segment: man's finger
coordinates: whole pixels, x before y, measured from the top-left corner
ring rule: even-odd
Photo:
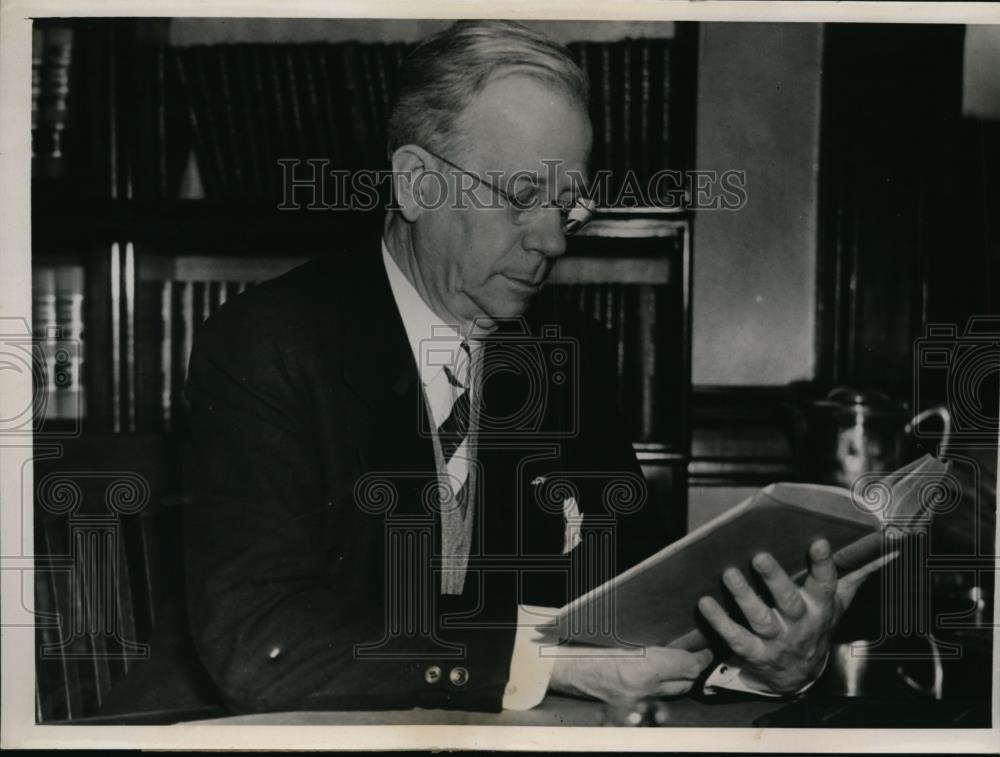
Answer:
[[[781,566],[770,554],[763,553],[755,556],[752,564],[767,586],[780,612],[793,621],[801,618],[807,613],[807,607],[800,594],[799,588],[790,578]]]
[[[843,609],[850,605],[856,592],[869,576],[876,572],[899,556],[899,552],[891,552],[841,577],[838,584],[837,595]]]
[[[659,685],[655,693],[656,696],[679,696],[687,693],[692,687],[692,681],[662,681]]]
[[[838,584],[836,567],[834,563],[829,542],[825,539],[819,539],[812,543],[809,550],[810,562],[809,573],[805,582],[804,589],[812,596],[822,601],[827,601],[834,596]]]
[[[697,678],[711,664],[714,659],[714,655],[711,650],[705,649],[693,654],[694,659],[691,663],[690,671],[693,672],[692,680]]]
[[[646,647],[649,654],[649,662],[656,667],[662,680],[695,680],[711,662],[714,656],[710,650],[704,649],[697,652],[688,652],[681,650],[664,647]]]
[[[729,568],[723,574],[723,581],[736,601],[754,632],[763,638],[772,639],[777,637],[781,631],[781,626],[770,607],[761,599],[746,580],[740,571],[734,568]]]
[[[753,658],[763,642],[747,630],[733,621],[715,599],[705,596],[699,600],[698,605],[699,609],[710,624],[723,638],[737,655],[747,658]]]

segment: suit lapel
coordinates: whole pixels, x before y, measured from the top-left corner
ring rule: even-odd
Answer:
[[[364,473],[384,472],[386,478],[399,492],[398,504],[392,514],[426,514],[422,499],[423,490],[436,474],[430,427],[416,366],[401,317],[396,306],[380,254],[380,236],[372,236],[364,247],[355,253],[348,276],[353,274],[352,307],[341,314],[343,354],[340,361],[344,381],[362,406],[358,416],[364,419],[358,454]]]
[[[540,332],[531,320],[503,323],[497,333],[487,340],[484,352],[484,373],[487,377],[483,386],[484,427],[480,431],[479,461],[485,473],[485,505],[480,522],[486,530],[477,541],[490,554],[520,555],[559,554],[563,526],[561,508],[542,508],[542,499],[549,492],[532,483],[537,477],[563,468],[559,461],[564,441],[546,436],[543,430],[551,427],[555,410],[550,398],[539,392],[537,377],[544,374],[544,366],[536,363],[544,351],[535,349],[531,342]]]

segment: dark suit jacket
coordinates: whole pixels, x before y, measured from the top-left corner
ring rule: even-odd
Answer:
[[[438,596],[434,562],[440,536],[432,493],[436,467],[414,359],[383,268],[377,235],[322,261],[305,265],[230,302],[208,321],[195,341],[187,389],[192,411],[192,433],[200,474],[185,526],[188,609],[197,652],[228,705],[235,711],[428,707],[499,710],[507,681],[518,602],[556,605],[666,544],[664,519],[643,496],[639,468],[614,403],[609,354],[601,326],[582,317],[564,320],[556,333],[543,297],[521,323],[507,324],[486,346],[479,466],[481,487],[465,594],[457,598]],[[613,523],[615,555],[588,553],[588,544],[563,557],[563,498],[576,493],[587,534]],[[426,671],[440,668],[439,681]]]

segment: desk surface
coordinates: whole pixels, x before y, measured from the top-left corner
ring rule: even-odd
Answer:
[[[394,711],[314,711],[255,714],[197,721],[191,725],[209,724],[256,725],[472,725],[517,726],[602,726],[608,721],[607,709],[601,703],[550,694],[538,707],[528,711],[508,711],[489,713],[426,709]],[[747,727],[757,718],[787,705],[785,701],[757,700],[714,704],[683,698],[666,702],[668,719],[664,726],[724,726]]]

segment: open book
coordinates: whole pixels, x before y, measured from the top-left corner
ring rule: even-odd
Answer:
[[[801,582],[808,569],[807,550],[812,541],[823,536],[830,542],[841,575],[882,556],[886,529],[893,528],[900,534],[928,525],[932,505],[941,500],[948,464],[927,455],[891,474],[861,477],[851,491],[835,487],[805,484],[776,483],[769,486],[708,523],[562,608],[555,621],[560,640],[602,646],[667,645],[691,648],[705,645],[696,623],[698,598],[711,594],[726,606],[730,601],[720,579],[728,566],[738,567],[749,577],[751,557],[763,551],[770,552],[792,577]]]

